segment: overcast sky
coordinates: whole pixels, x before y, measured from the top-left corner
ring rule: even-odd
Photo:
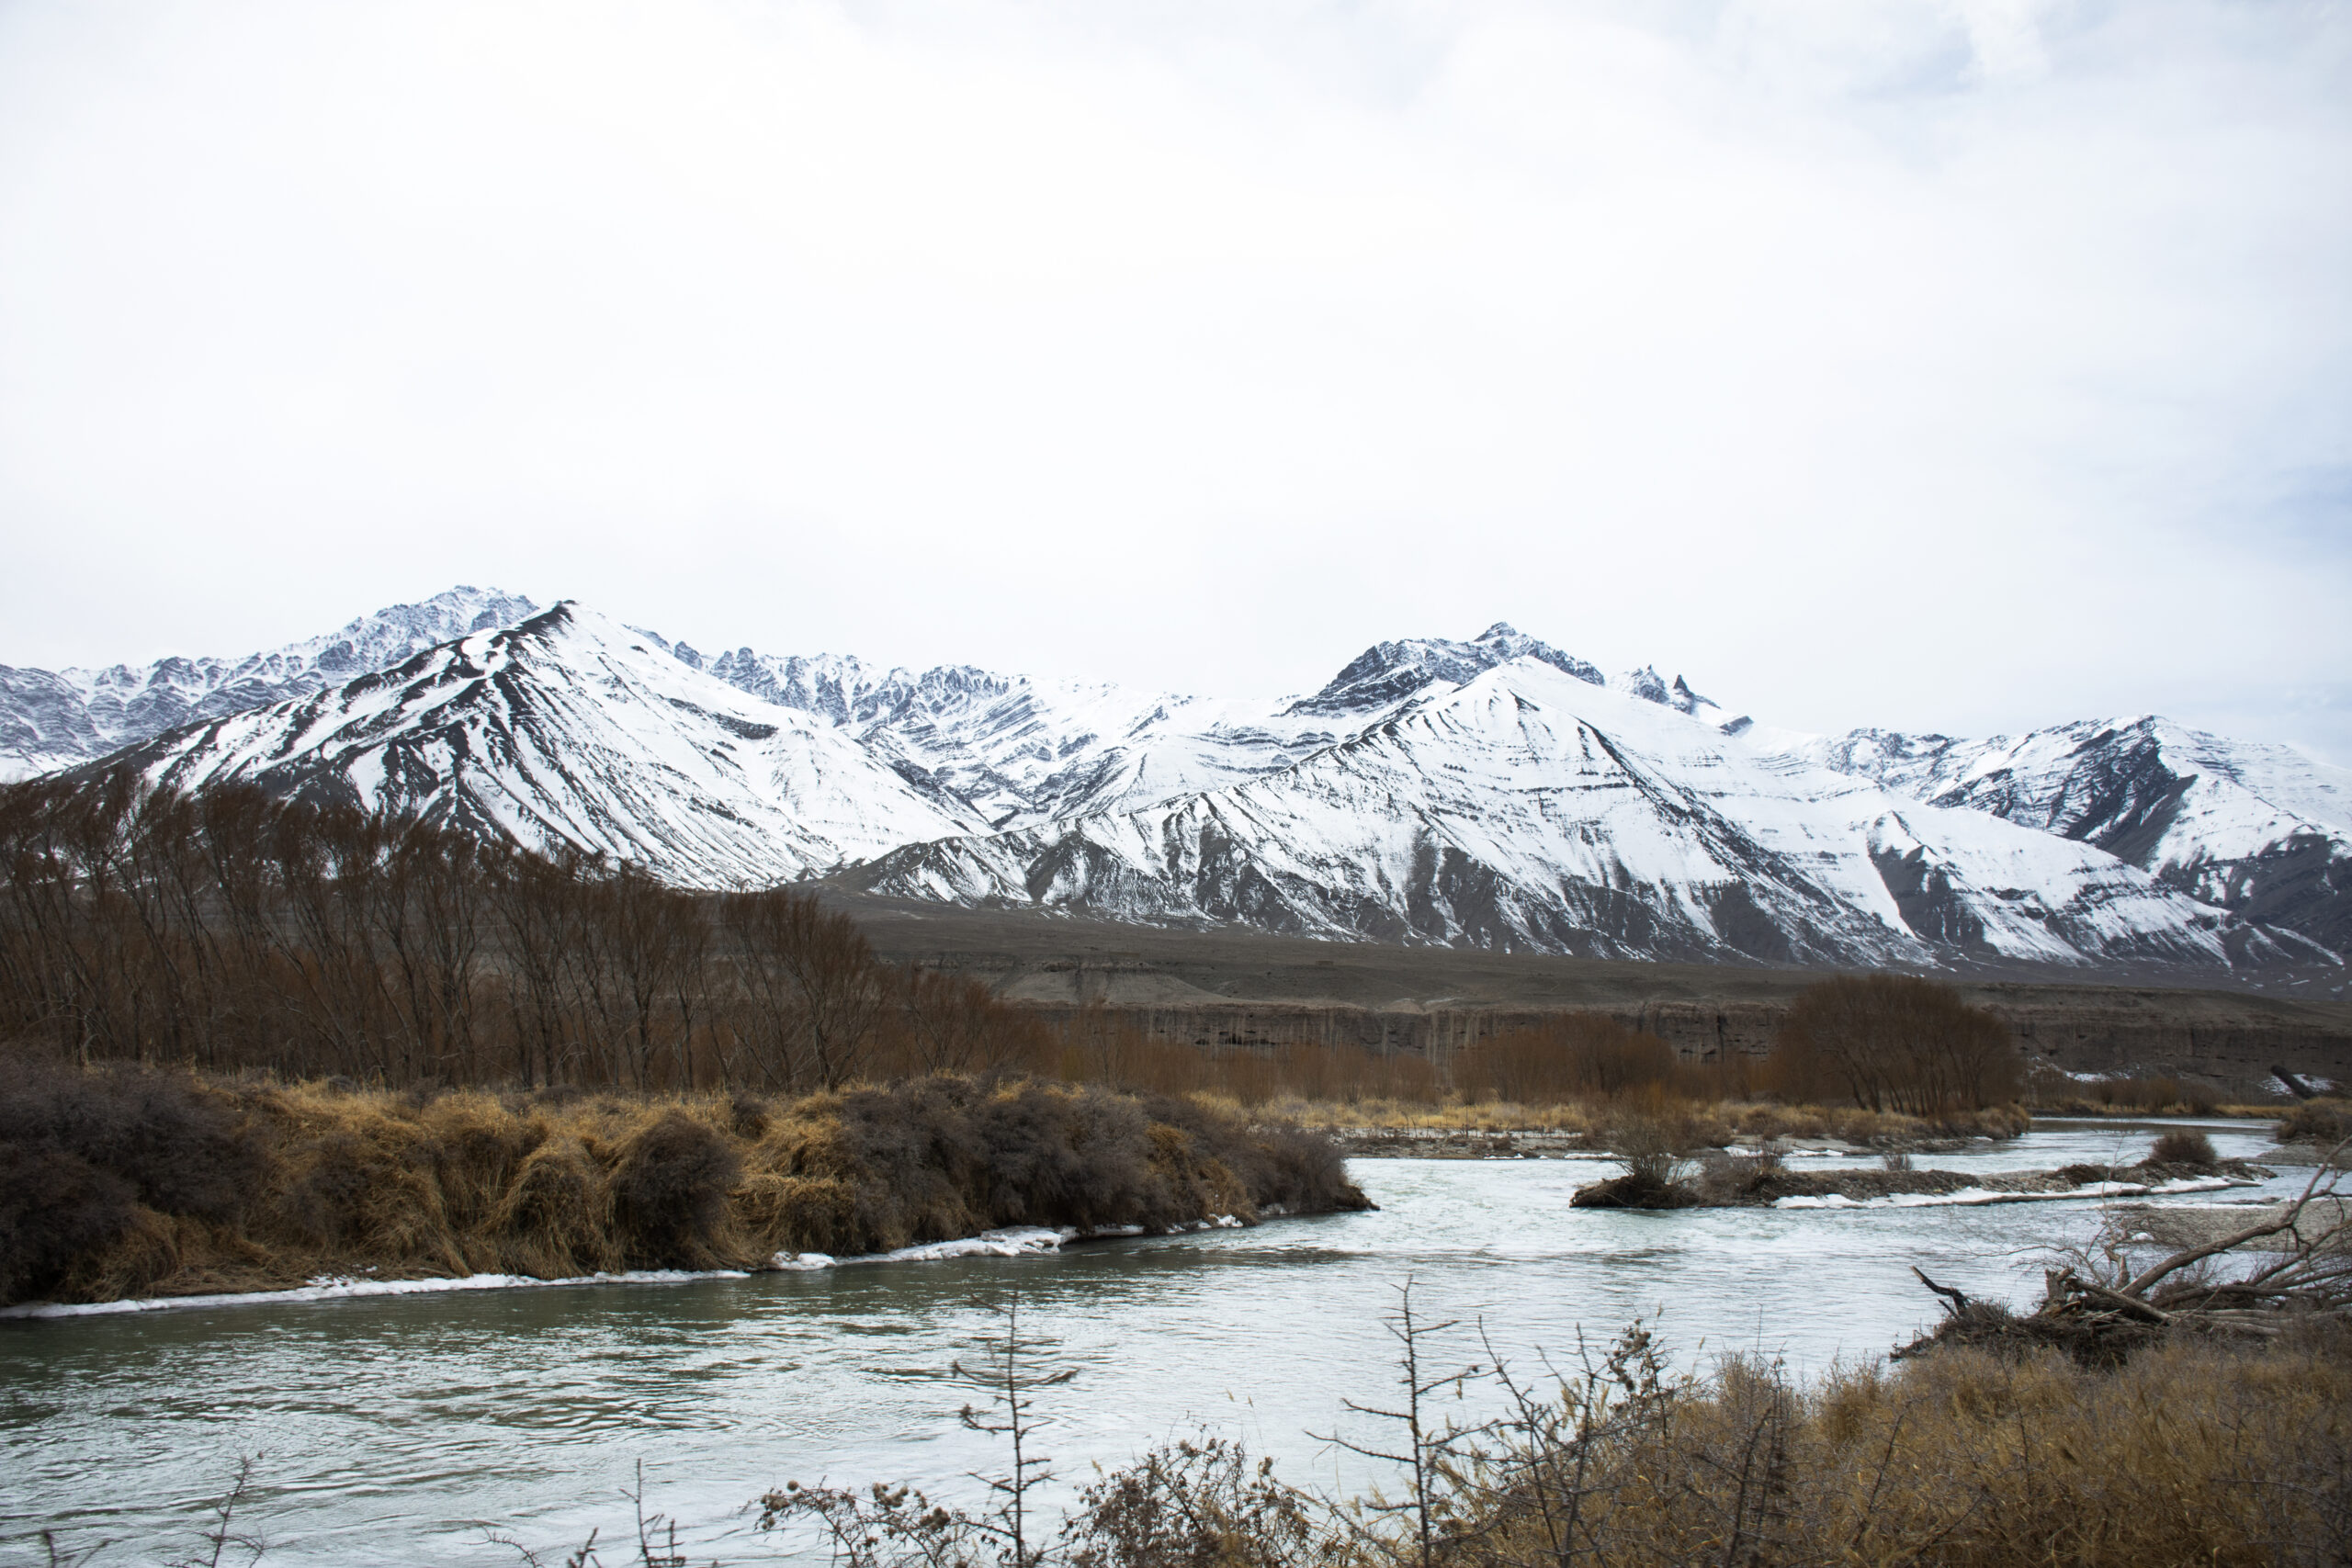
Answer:
[[[797,4],[797,0],[5,3],[0,25],[0,662],[49,666],[267,647],[460,581],[584,602],[697,644],[987,666],[1238,694],[1312,688],[1374,639],[1474,633],[1500,618],[1612,669],[1647,662],[1769,722],[1828,730],[1869,723],[1975,734],[2146,709],[2352,761],[2352,17],[2346,5],[1860,0],[1740,4],[1294,3]]]

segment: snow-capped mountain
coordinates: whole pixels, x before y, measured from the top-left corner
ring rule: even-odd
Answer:
[[[1514,659],[1530,659],[1594,685],[1606,685],[1690,714],[1714,716],[1720,711],[1677,678],[1670,685],[1647,668],[1609,680],[1595,667],[1498,623],[1470,641],[1416,639],[1375,644],[1311,696],[1226,700],[1160,693],[1104,683],[1002,676],[967,666],[944,666],[922,672],[879,669],[844,656],[780,658],[743,649],[712,659],[681,644],[672,649],[677,658],[768,701],[828,718],[898,765],[962,796],[1001,831],[1103,811],[1141,808],[1281,771],[1375,724],[1407,705],[1453,689]]]
[[[643,864],[673,882],[706,887],[776,884],[908,841],[982,829],[959,802],[910,784],[834,725],[761,701],[680,662],[642,635],[567,602],[510,627],[475,633],[327,692],[181,728],[125,751],[104,765],[133,767],[153,782],[189,791],[220,781],[252,782],[278,795],[412,815],[547,849],[566,842]]]
[[[1815,964],[2030,963],[2211,968],[2327,962],[2319,949],[2210,908],[2097,849],[1972,811],[1921,806],[1855,777],[1753,751],[1713,721],[1535,658],[1518,657],[1427,695],[1352,739],[1264,777],[1134,810],[1106,810],[1016,831],[907,846],[841,874],[849,886],[951,902],[1043,907],[1144,921],[1235,922],[1315,936],[1425,942],[1607,956]]]
[[[1010,829],[1122,803],[1140,805],[1280,768],[1340,737],[1329,719],[1284,716],[1283,701],[1202,699],[1099,683],[1001,676],[967,666],[945,666],[921,672],[879,669],[842,656],[778,658],[742,649],[714,659],[677,645],[673,656],[755,696],[832,722],[906,775],[952,793],[995,828]]]
[[[1939,806],[1972,809],[2107,851],[2202,902],[2294,931],[2342,953],[2352,950],[2352,772],[2321,763],[2284,747],[2229,739],[2149,716],[2063,726],[2017,737],[1972,741],[1868,729],[1836,737],[1781,737],[1765,742],[1779,752],[1878,782],[1897,794]]]
[[[1647,668],[1615,676],[1501,624],[1467,641],[1429,638],[1375,644],[1312,694],[1271,699],[1217,699],[944,666],[918,673],[840,656],[708,655],[568,604],[534,615],[527,600],[463,588],[269,655],[99,672],[4,672],[54,697],[50,708],[0,707],[17,766],[130,767],[180,788],[243,778],[281,793],[421,815],[538,846],[571,843],[639,863],[677,884],[717,887],[831,874],[848,886],[909,896],[1186,923],[1235,921],[1306,934],[1613,955],[1820,964],[2103,965],[2207,972],[2342,964],[2352,773],[2147,718],[1976,743],[1867,730],[1830,739],[1767,729]],[[93,763],[88,753],[177,712],[196,717]]]
[[[513,624],[536,612],[528,598],[462,585],[414,604],[397,604],[354,620],[335,632],[242,658],[168,658],[145,665],[55,671],[0,667],[0,780],[25,777],[74,765],[192,721],[225,716],[324,690],[477,630]]]

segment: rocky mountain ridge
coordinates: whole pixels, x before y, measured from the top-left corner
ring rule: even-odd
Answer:
[[[191,661],[202,689],[157,665],[140,689],[177,694],[195,717],[107,759],[183,787],[241,777],[280,792],[425,814],[542,847],[570,843],[640,862],[674,882],[723,886],[820,874],[883,894],[1177,924],[1238,923],[1300,934],[1614,956],[1796,964],[2049,964],[2252,973],[2342,964],[2352,773],[2149,718],[1974,742],[1865,730],[1833,739],[1769,729],[1645,669],[1616,677],[1501,624],[1468,639],[1378,643],[1305,697],[1216,700],[946,666],[917,673],[837,656],[709,655],[581,609],[467,589],[358,620],[334,637],[243,660]],[[105,738],[35,713],[0,684],[0,732],[22,773]],[[300,689],[263,706],[220,711],[276,681]],[[418,649],[407,645],[462,619],[466,633]],[[331,682],[373,651],[384,667]]]
[[[167,732],[85,769],[132,768],[155,784],[190,791],[226,782],[255,784],[281,796],[406,815],[550,852],[571,846],[637,863],[674,883],[707,887],[766,886],[804,876],[909,841],[983,830],[960,802],[908,781],[833,725],[753,697],[684,664],[642,635],[566,602],[510,626],[478,632],[334,689]]]
[[[27,777],[79,764],[190,722],[218,717],[312,694],[377,671],[474,631],[509,625],[537,612],[530,599],[461,585],[413,604],[397,604],[357,617],[334,632],[236,659],[169,657],[144,665],[52,671],[0,666],[0,780]]]

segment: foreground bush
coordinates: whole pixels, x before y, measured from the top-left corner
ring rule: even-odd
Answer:
[[[127,1068],[94,1071],[18,1059],[0,1061],[0,1303],[280,1288],[322,1274],[372,1270],[383,1278],[503,1272],[554,1279],[616,1269],[758,1267],[777,1252],[871,1253],[1012,1224],[1168,1227],[1228,1214],[1250,1224],[1264,1214],[1363,1206],[1329,1140],[1289,1129],[1251,1129],[1236,1116],[1196,1104],[1024,1079],[989,1083],[947,1075],[784,1102],[739,1098],[344,1091],[315,1084],[287,1087]]]
[[[1592,1415],[1599,1389],[1589,1390],[1561,1427],[1492,1451],[1462,1498],[1445,1559],[1469,1564],[1515,1565],[1577,1558],[1632,1564],[1813,1562],[1997,1565],[2053,1562],[2138,1568],[2160,1562],[2337,1562],[2352,1537],[2352,1366],[2339,1346],[2245,1353],[2183,1341],[2107,1373],[2088,1371],[2054,1353],[2017,1359],[1950,1349],[1889,1371],[1852,1371],[1805,1387],[1755,1359],[1732,1359],[1709,1382],[1679,1389],[1636,1382]]]
[[[1475,1347],[1414,1318],[1408,1310],[1392,1323],[1406,1357],[1392,1399],[1350,1408],[1382,1429],[1342,1444],[1396,1468],[1393,1485],[1340,1504],[1287,1484],[1220,1438],[1174,1442],[1086,1489],[1056,1532],[1023,1505],[1043,1475],[1031,1461],[989,1480],[993,1506],[974,1514],[905,1489],[785,1486],[761,1498],[763,1528],[813,1534],[844,1568],[910,1568],[949,1562],[1001,1568],[1267,1568],[1318,1563],[1400,1568],[1933,1563],[1962,1568],[2060,1563],[2123,1568],[2179,1563],[2337,1564],[2352,1546],[2352,1362],[2341,1325],[2312,1325],[2296,1340],[2250,1351],[2182,1337],[2113,1371],[2090,1370],[2058,1354],[1945,1348],[1893,1369],[1848,1369],[1805,1383],[1758,1358],[1732,1357],[1705,1378],[1670,1378],[1653,1337],[1638,1327],[1548,1387],[1516,1382],[1505,1370],[1447,1361]],[[1034,1426],[1059,1372],[1005,1360],[991,1432]],[[1445,1419],[1458,1380],[1498,1382],[1505,1414],[1468,1428]]]

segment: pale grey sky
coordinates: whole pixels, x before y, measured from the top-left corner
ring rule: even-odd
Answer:
[[[1370,640],[1515,625],[1611,668],[1648,662],[1770,722],[1829,730],[1866,723],[1976,733],[2148,709],[2352,761],[2352,16],[2346,4],[1853,0],[1789,3],[956,3],[6,0],[0,36],[0,662],[51,665],[262,648],[461,581],[584,601],[701,645],[949,661],[1234,694],[1311,688]]]

